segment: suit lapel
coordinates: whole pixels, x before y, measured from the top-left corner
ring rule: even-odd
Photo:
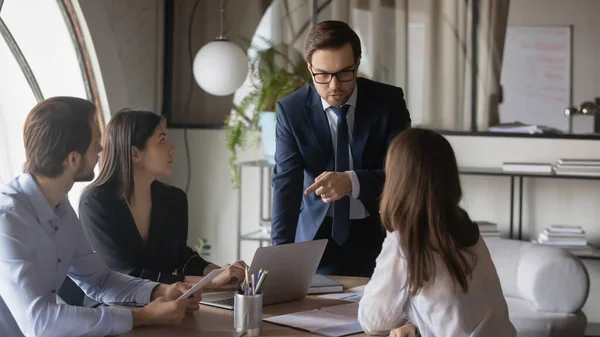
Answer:
[[[357,101],[355,109],[354,117],[353,138],[351,146],[352,157],[353,157],[354,170],[359,170],[363,168],[363,157],[364,149],[370,133],[371,127],[371,114],[368,110],[374,108],[372,102],[370,107],[368,104],[368,92],[366,86],[360,86],[361,82],[360,78],[357,82],[358,88],[357,97]]]
[[[311,88],[311,95],[306,108],[306,114],[311,130],[317,141],[317,144],[320,150],[326,166],[325,170],[330,171],[334,171],[334,162],[333,145],[328,120],[324,111],[323,108],[320,97],[314,88]]]

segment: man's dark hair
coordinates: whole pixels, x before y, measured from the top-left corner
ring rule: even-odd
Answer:
[[[353,29],[347,24],[341,21],[330,20],[321,22],[314,26],[308,34],[305,42],[304,53],[306,61],[310,64],[312,60],[312,54],[317,50],[338,49],[349,43],[353,50],[354,61],[357,62],[361,55],[361,45],[359,37]]]
[[[71,152],[76,152],[84,156],[90,144],[92,136],[91,122],[95,119],[96,106],[88,100],[74,97],[52,97],[37,104],[30,112],[25,122],[24,131],[24,141],[26,156],[24,171],[31,174],[51,178],[55,178],[63,173],[65,160]]]

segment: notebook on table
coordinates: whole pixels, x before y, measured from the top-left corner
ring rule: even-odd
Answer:
[[[321,294],[336,293],[343,292],[343,285],[340,283],[320,274],[316,274],[313,278],[310,286],[308,294]]]

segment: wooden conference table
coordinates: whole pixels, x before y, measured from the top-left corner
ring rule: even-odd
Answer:
[[[176,327],[148,327],[138,328],[120,337],[202,337],[206,336],[223,337],[234,337],[239,335],[233,328],[233,311],[204,305],[200,305],[200,310],[193,315],[186,317],[181,325]],[[315,296],[308,296],[301,300],[266,306],[263,311],[263,317],[268,317],[315,309],[330,306],[349,303],[344,301],[319,298]],[[263,322],[262,336],[318,336],[307,332]],[[336,280],[344,285],[344,290],[367,284],[369,278],[341,277],[335,277],[331,276],[330,278]],[[364,334],[359,334],[353,336],[367,336]]]

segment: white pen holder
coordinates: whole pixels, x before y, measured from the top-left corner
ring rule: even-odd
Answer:
[[[240,333],[245,332],[249,337],[260,336],[262,332],[262,321],[263,299],[263,295],[262,293],[255,295],[245,295],[236,293],[234,299],[234,327],[236,331]]]

